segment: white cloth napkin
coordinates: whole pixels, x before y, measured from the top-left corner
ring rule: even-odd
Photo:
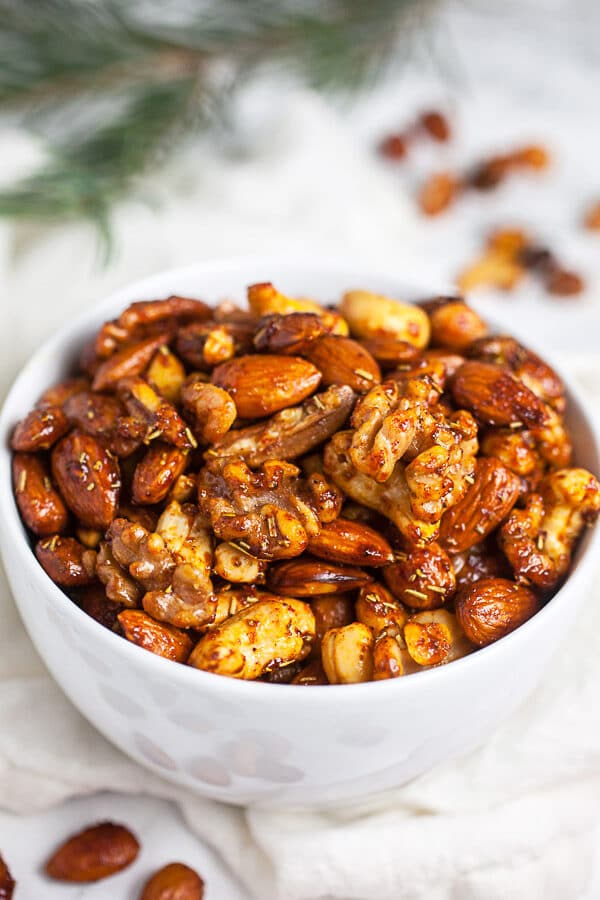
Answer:
[[[67,702],[42,667],[18,619],[6,583],[0,583],[0,805],[16,812],[37,811],[70,797],[107,789],[127,793],[148,792],[178,801],[191,828],[219,852],[260,900],[314,900],[319,897],[389,900],[572,900],[586,884],[600,796],[600,629],[599,596],[591,596],[578,623],[537,692],[483,747],[351,812],[291,815],[239,810],[196,799],[138,768],[100,737]],[[0,224],[0,387],[3,391],[29,353],[65,318],[114,287],[159,268],[237,252],[344,253],[355,260],[396,265],[406,277],[430,278],[436,284],[470,254],[481,228],[471,211],[444,224],[424,225],[416,217],[400,176],[371,156],[370,142],[399,118],[432,99],[432,84],[420,81],[399,105],[393,91],[374,99],[349,127],[341,115],[310,95],[298,94],[273,112],[269,127],[247,128],[244,154],[195,145],[181,154],[154,190],[165,201],[160,213],[129,203],[116,216],[118,255],[107,270],[96,266],[94,238],[85,226],[75,225],[42,232]],[[587,301],[573,302],[567,314],[535,295],[497,307],[496,314],[520,322],[522,331],[538,330],[542,308],[549,342],[569,359],[577,348],[575,328],[597,340],[597,310]],[[21,136],[6,135],[2,163],[25,159]],[[514,105],[514,127],[505,126],[505,142],[521,135],[525,114]],[[590,389],[598,380],[581,354],[577,362]],[[572,180],[553,188],[556,206],[572,191]],[[489,104],[473,90],[470,99],[480,120]],[[538,131],[543,135],[538,104],[534,104]],[[548,116],[549,127],[560,133],[555,118]],[[498,138],[498,115],[490,126]],[[361,148],[356,135],[370,135]]]

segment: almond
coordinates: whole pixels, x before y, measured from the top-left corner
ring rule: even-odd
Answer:
[[[321,374],[313,364],[299,357],[255,354],[257,355],[238,357],[220,365],[213,371],[212,382],[227,391],[233,398],[239,415],[243,418],[258,418],[263,417],[300,402],[316,390],[321,380]]]
[[[127,639],[133,643],[157,655],[182,663],[186,661],[193,647],[193,643],[191,639],[184,631],[164,623],[159,622],[140,610],[130,609],[122,611],[118,616],[118,620]]]
[[[342,627],[351,623],[355,620],[353,599],[347,594],[329,594],[315,597],[310,603],[315,620],[316,631],[315,646],[318,648],[325,633],[332,628]]]
[[[489,425],[507,426],[521,424],[528,426],[541,425],[547,420],[547,414],[543,403],[534,393],[508,371],[494,364],[475,361],[467,361],[457,370],[452,383],[452,393],[457,404],[469,410],[481,421]]]
[[[0,900],[11,900],[16,884],[15,880],[12,877],[7,865],[0,854]]]
[[[285,315],[274,314],[263,317],[260,321],[254,337],[254,345],[259,352],[268,352],[277,354],[292,355],[303,353],[314,340],[328,333],[327,329],[321,316],[315,313],[303,312],[298,312]]]
[[[11,446],[15,451],[34,452],[40,450],[47,450],[69,430],[69,421],[61,408],[56,406],[47,406],[33,410],[16,426],[11,439]]]
[[[139,900],[202,900],[204,893],[204,883],[195,870],[181,863],[171,863],[157,871],[146,883]]]
[[[201,300],[174,295],[164,299],[148,301],[137,301],[130,304],[120,315],[117,321],[118,326],[129,332],[135,328],[174,318],[180,321],[199,320],[209,319],[212,314],[212,309]]]
[[[162,333],[121,349],[99,365],[95,373],[92,386],[95,391],[113,390],[119,380],[125,377],[141,375],[148,366],[157,350],[165,343],[166,335]]]
[[[120,474],[117,462],[101,445],[97,439],[76,429],[60,441],[52,451],[52,472],[67,505],[84,526],[104,530],[108,527],[115,516],[118,505],[120,486]]]
[[[45,538],[37,543],[35,549],[36,557],[48,575],[54,582],[62,587],[76,587],[91,584],[95,579],[95,567],[96,555],[95,551],[87,549],[75,538],[55,535],[50,538]]]
[[[493,642],[516,629],[539,610],[540,604],[534,593],[526,587],[504,578],[484,578],[461,590],[456,599],[456,616],[466,635],[475,645],[484,646]]]
[[[70,592],[70,596],[79,607],[101,625],[110,630],[115,630],[118,623],[118,614],[123,609],[121,605],[108,599],[103,584],[94,583]]]
[[[73,836],[56,851],[47,863],[45,869],[47,875],[56,880],[79,883],[94,882],[112,875],[124,869],[134,861],[139,853],[140,845],[130,830],[123,826],[109,822],[105,822],[88,828]]]
[[[102,437],[115,428],[118,417],[125,412],[119,400],[113,396],[100,394],[94,391],[85,390],[77,393],[66,399],[63,409],[71,424],[91,435],[97,437]]]
[[[519,497],[521,489],[520,478],[503,465],[499,460],[493,457],[482,457],[477,459],[474,481],[460,501],[444,513],[441,522],[439,540],[441,545],[450,553],[463,552],[481,541],[497,527],[507,516]]]
[[[312,342],[305,352],[306,357],[320,370],[322,377],[322,384],[326,386],[335,384],[348,385],[355,391],[359,393],[367,393],[373,385],[381,382],[381,373],[378,365],[370,353],[356,341],[350,338],[337,335],[325,335]]]
[[[68,511],[60,495],[51,482],[49,470],[42,458],[31,454],[18,452],[13,455],[12,470],[16,501],[22,518],[28,528],[41,537],[65,531],[68,521]]]
[[[394,595],[406,605],[415,609],[426,610],[439,608],[454,595],[456,588],[456,581],[451,561],[447,553],[439,544],[435,542],[423,547],[412,547],[405,553],[397,552],[395,564],[385,567],[383,573],[386,583]]]
[[[152,505],[158,503],[165,498],[177,479],[183,472],[188,460],[188,453],[170,445],[157,440],[147,451],[136,467],[132,484],[132,499],[135,504],[146,505]]]
[[[271,566],[268,575],[268,587],[278,594],[291,597],[308,597],[352,590],[372,581],[372,576],[358,568],[334,564],[304,556],[300,559],[296,559]]]
[[[383,333],[362,340],[361,344],[366,349],[382,368],[389,369],[405,363],[410,363],[418,357],[418,349],[414,344],[391,335]]]
[[[44,392],[36,403],[36,407],[41,408],[49,406],[53,407],[56,406],[62,407],[65,402],[70,397],[76,394],[89,389],[90,383],[88,379],[84,377],[79,376],[73,378],[67,379],[49,388]]]
[[[382,566],[392,562],[394,558],[392,549],[383,536],[369,526],[353,520],[339,518],[323,526],[319,534],[309,538],[308,549],[313,555],[326,560],[360,566]]]

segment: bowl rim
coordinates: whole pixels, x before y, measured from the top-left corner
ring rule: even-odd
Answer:
[[[310,691],[301,691],[298,685],[248,681],[208,672],[158,656],[136,645],[101,625],[76,605],[48,576],[35,557],[19,515],[12,487],[11,468],[12,452],[6,440],[2,440],[0,448],[0,478],[7,476],[8,491],[0,485],[0,540],[6,571],[12,566],[5,549],[16,540],[16,547],[40,589],[49,594],[65,616],[73,620],[92,641],[123,657],[132,665],[188,689],[221,691],[234,699],[273,703],[277,699],[287,705],[292,695],[297,705],[361,701],[366,695],[390,698],[412,690],[429,690],[444,678],[447,685],[504,654],[507,658],[520,644],[535,643],[535,632],[561,613],[575,590],[584,583],[594,562],[595,553],[600,553],[600,527],[595,527],[575,569],[547,604],[528,621],[497,641],[450,663],[413,673],[414,677],[407,676],[375,682],[335,685],[313,685]],[[402,286],[403,280],[397,270],[376,265],[355,266],[330,257],[308,261],[300,256],[238,255],[203,261],[190,265],[163,270],[127,284],[92,304],[44,341],[21,369],[9,389],[0,411],[0,435],[8,434],[13,423],[8,420],[9,409],[31,370],[37,367],[42,357],[58,350],[87,325],[92,329],[105,312],[121,303],[128,303],[157,291],[166,295],[168,281],[199,275],[261,267],[266,270],[304,269],[313,278],[320,275],[347,276],[355,282],[388,279]],[[579,387],[550,358],[549,362],[564,382],[571,408],[576,408],[593,437],[594,450],[600,459],[600,430]],[[402,293],[425,297],[435,295],[435,290],[424,286],[409,278]],[[457,295],[449,286],[442,286],[437,295]],[[544,352],[527,339],[527,346],[545,358]]]

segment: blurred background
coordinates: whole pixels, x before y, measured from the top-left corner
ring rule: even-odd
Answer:
[[[396,268],[431,290],[451,287],[457,275],[481,254],[489,231],[499,227],[523,227],[585,281],[585,290],[576,296],[550,297],[535,277],[527,276],[509,294],[482,288],[473,293],[475,303],[504,317],[525,334],[542,326],[551,349],[594,354],[598,309],[596,289],[600,234],[583,228],[582,219],[600,196],[597,168],[600,131],[594,127],[600,75],[597,45],[600,9],[594,0],[360,0],[353,2],[226,2],[94,0],[0,0],[0,272],[4,352],[0,356],[4,384],[17,365],[62,318],[128,280],[159,269],[210,257],[249,253],[334,255]],[[465,190],[451,208],[433,218],[420,212],[417,195],[427,178],[440,170],[463,176],[484,160],[533,143],[546,149],[550,164],[542,171],[515,170],[492,191]],[[447,116],[452,138],[444,143],[422,135],[410,140],[403,159],[385,158],[377,148],[387,135],[409,132],[421,112],[433,109]],[[15,331],[23,336],[18,349],[12,345]]]
[[[276,2],[272,0],[13,0],[0,0],[0,397],[34,348],[64,321],[115,288],[152,272],[209,258],[246,254],[328,257],[389,269],[423,287],[423,294],[454,291],[461,276],[474,306],[560,358],[591,389],[598,384],[600,308],[600,131],[598,124],[600,6],[596,0],[359,0]],[[179,814],[165,801],[100,797],[20,820],[0,811],[3,848],[24,875],[24,900],[48,890],[31,870],[30,846],[104,815],[123,817],[139,830],[149,851],[167,846],[197,854],[216,897],[241,899],[245,894],[185,829]],[[14,636],[9,654],[0,659],[0,685],[16,677],[39,677],[40,668],[15,617],[6,626]],[[530,253],[490,252],[489,236],[499,229],[514,231]],[[423,189],[439,173],[447,207],[433,215],[424,211]],[[0,765],[18,754],[19,735],[34,734],[25,729],[0,736]],[[423,125],[423,112],[438,111],[449,129],[445,140]],[[559,292],[551,288],[549,274],[571,275]],[[525,163],[514,151],[537,150]],[[599,878],[586,899],[600,896]]]

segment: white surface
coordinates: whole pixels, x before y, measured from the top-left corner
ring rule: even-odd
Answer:
[[[127,281],[163,267],[236,252],[295,251],[346,254],[353,259],[394,265],[406,277],[448,279],[473,255],[487,226],[523,221],[549,240],[565,261],[588,274],[590,289],[581,300],[550,300],[533,287],[525,287],[515,296],[479,299],[479,307],[505,317],[511,328],[534,335],[581,367],[598,358],[600,239],[577,228],[583,208],[596,196],[600,133],[593,127],[600,81],[594,62],[598,27],[592,3],[513,3],[502,5],[502,16],[474,22],[463,8],[439,28],[437,58],[450,77],[412,77],[387,87],[351,114],[351,125],[319,99],[299,94],[280,103],[259,91],[245,102],[247,126],[242,147],[191,148],[159,179],[148,181],[148,191],[168,201],[160,213],[128,203],[117,213],[118,256],[109,270],[97,269],[94,236],[83,226],[44,231],[0,226],[0,375],[5,385],[42,339],[84,304]],[[467,760],[454,783],[453,815],[466,802],[488,803],[490,788],[512,782],[515,793],[523,790],[522,774],[529,761],[540,775],[541,802],[536,811],[545,829],[547,858],[540,858],[549,879],[543,890],[526,896],[577,900],[590,860],[597,803],[600,750],[597,693],[600,676],[593,658],[584,664],[581,655],[596,632],[592,606],[562,654],[546,690],[547,706],[562,719],[560,730],[535,700],[515,718],[508,737],[520,760],[507,770],[501,742],[491,741],[478,759]],[[423,173],[449,157],[472,161],[483,152],[548,135],[557,159],[552,174],[536,180],[517,179],[490,196],[470,199],[439,221],[423,223],[414,213],[410,194]],[[415,109],[440,102],[453,106],[460,135],[454,147],[439,155],[432,150],[397,171],[374,159],[370,148],[382,133],[404,122]],[[26,767],[36,731],[37,701],[42,715],[47,704],[40,682],[31,682],[32,703],[13,705],[2,736],[11,762],[23,762],[23,780],[8,778],[0,802],[16,804],[24,783],[34,786],[38,773]],[[38,675],[41,670],[10,608],[1,617],[9,638],[0,657],[0,675]],[[300,844],[296,834],[276,827],[305,870],[314,871],[326,850],[326,832],[314,830],[315,844]],[[60,764],[51,779],[58,799],[79,758],[65,734],[51,733],[48,742],[59,750]],[[15,841],[28,866],[45,854],[47,843],[29,852],[32,832],[44,819],[10,821],[9,841]],[[569,853],[560,856],[559,784],[566,784],[572,811]],[[439,843],[426,845],[451,863],[456,821],[447,811],[440,818]],[[234,849],[221,835],[222,821],[216,816],[199,824],[244,868],[243,840]],[[492,876],[492,884],[457,891],[460,900],[501,896],[502,883]],[[161,810],[161,823],[175,843],[164,859],[176,857],[178,817]],[[81,823],[79,803],[97,804],[96,799],[70,803],[64,811],[64,832]],[[487,834],[505,821],[497,810],[486,822],[473,823],[473,832]],[[258,815],[246,820],[255,836],[275,838]],[[570,863],[571,877],[565,884],[557,879],[552,861]],[[2,151],[2,163],[23,159],[23,146]],[[378,861],[374,874],[378,897],[388,869]],[[368,871],[373,864],[360,844],[354,855]],[[103,768],[97,769],[76,790],[92,789]],[[95,887],[93,897],[114,898],[109,884]],[[524,854],[514,849],[511,868],[520,873]],[[135,816],[139,801],[123,800],[123,811]],[[429,781],[430,803],[439,799],[439,786]],[[400,839],[395,854],[402,860],[408,846]],[[589,387],[597,386],[597,375],[587,375]],[[587,894],[590,900],[600,894],[599,884]],[[4,843],[5,818],[0,821],[0,837]],[[141,839],[154,823],[140,826]],[[484,857],[473,849],[473,863]],[[323,876],[335,875],[335,864]]]

